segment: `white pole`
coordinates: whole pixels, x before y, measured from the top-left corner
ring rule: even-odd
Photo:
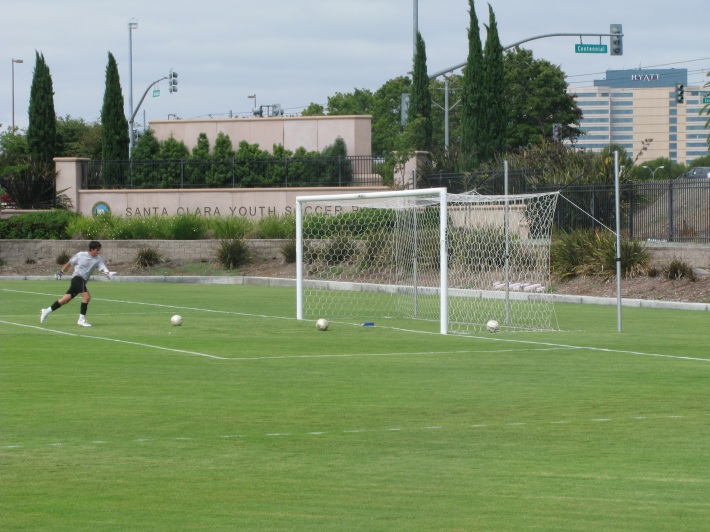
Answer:
[[[616,228],[616,270],[617,292],[617,326],[618,332],[622,332],[622,308],[621,285],[621,254],[620,231],[620,212],[619,159],[619,152],[615,150],[614,157],[615,183],[615,206]]]
[[[302,208],[300,198],[297,198],[296,203],[296,255],[297,277],[297,320],[303,320],[303,254],[302,233]]]
[[[133,105],[133,85],[132,74],[133,76],[132,67],[132,30],[137,28],[138,24],[134,18],[128,21],[129,39],[129,159],[132,159],[133,139],[133,129],[134,121],[133,116],[134,112]]]
[[[505,250],[504,265],[505,287],[505,324],[510,325],[510,282],[509,247],[509,199],[508,194],[509,190],[508,177],[508,163],[506,159],[504,162],[504,200],[505,204],[504,211],[504,240]]]
[[[448,216],[447,209],[447,192],[445,188],[439,189],[440,207],[440,333],[446,335],[448,331],[448,260],[447,237],[446,233]]]

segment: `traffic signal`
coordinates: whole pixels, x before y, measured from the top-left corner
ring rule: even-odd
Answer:
[[[610,55],[615,56],[619,56],[623,55],[623,33],[621,24],[611,24],[610,27]]]
[[[169,77],[168,75],[169,91],[171,93],[179,91],[177,86],[178,84],[177,78],[178,76],[177,72],[170,70]]]
[[[679,103],[684,103],[684,85],[681,83],[677,83],[675,87],[675,94],[676,102]]]

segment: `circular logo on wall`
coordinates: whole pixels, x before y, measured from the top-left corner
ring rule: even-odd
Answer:
[[[97,202],[92,208],[92,214],[95,215],[108,214],[112,211],[111,210],[108,204],[104,202]]]

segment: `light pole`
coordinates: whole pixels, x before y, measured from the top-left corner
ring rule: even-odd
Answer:
[[[139,23],[134,19],[130,19],[128,23],[129,37],[129,115],[131,118],[129,122],[129,159],[132,158],[133,138],[133,117],[134,113],[133,108],[133,93],[132,70],[132,30],[137,28]]]
[[[652,180],[655,180],[655,175],[656,171],[657,171],[664,168],[664,166],[660,166],[655,169],[650,168],[649,166],[643,165],[642,168],[644,168],[648,170],[652,173]]]
[[[14,79],[14,67],[15,63],[23,63],[23,59],[14,59],[13,57],[12,62],[12,127],[14,131],[15,125],[15,114],[14,93],[15,86]]]

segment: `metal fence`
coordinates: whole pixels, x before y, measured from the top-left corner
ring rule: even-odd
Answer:
[[[384,160],[371,157],[348,156],[344,157],[291,157],[279,159],[231,159],[223,161],[176,160],[162,161],[120,161],[116,162],[88,161],[82,171],[82,189],[201,188],[298,187],[326,186],[383,185]],[[676,179],[676,180],[624,183],[620,188],[621,224],[623,237],[672,242],[710,242],[710,179]],[[509,171],[509,193],[524,193],[560,190],[562,194],[555,215],[555,225],[558,230],[616,228],[614,184],[562,185],[536,185],[547,180],[541,172],[516,169]],[[463,174],[435,174],[419,176],[417,187],[445,187],[451,192],[476,191],[483,194],[502,194],[504,190],[503,172],[472,172]]]
[[[166,160],[107,161],[86,161],[81,187],[85,189],[200,188],[237,188],[329,186],[342,187],[357,185],[383,185],[381,160],[362,156],[340,156],[336,157],[294,157],[263,159],[194,160],[190,159]]]
[[[710,243],[710,179],[676,179],[671,180],[625,183],[620,186],[620,227],[625,238],[669,242],[683,242]],[[537,182],[544,181],[541,174],[518,170],[509,172],[509,190],[510,194],[552,191],[562,191],[555,214],[555,227],[561,231],[570,231],[578,229],[598,230],[605,227],[615,231],[616,224],[614,184],[562,185],[536,186]],[[503,173],[433,174],[420,179],[420,184],[427,186],[446,186],[450,192],[460,192],[474,190],[482,194],[503,194]]]

